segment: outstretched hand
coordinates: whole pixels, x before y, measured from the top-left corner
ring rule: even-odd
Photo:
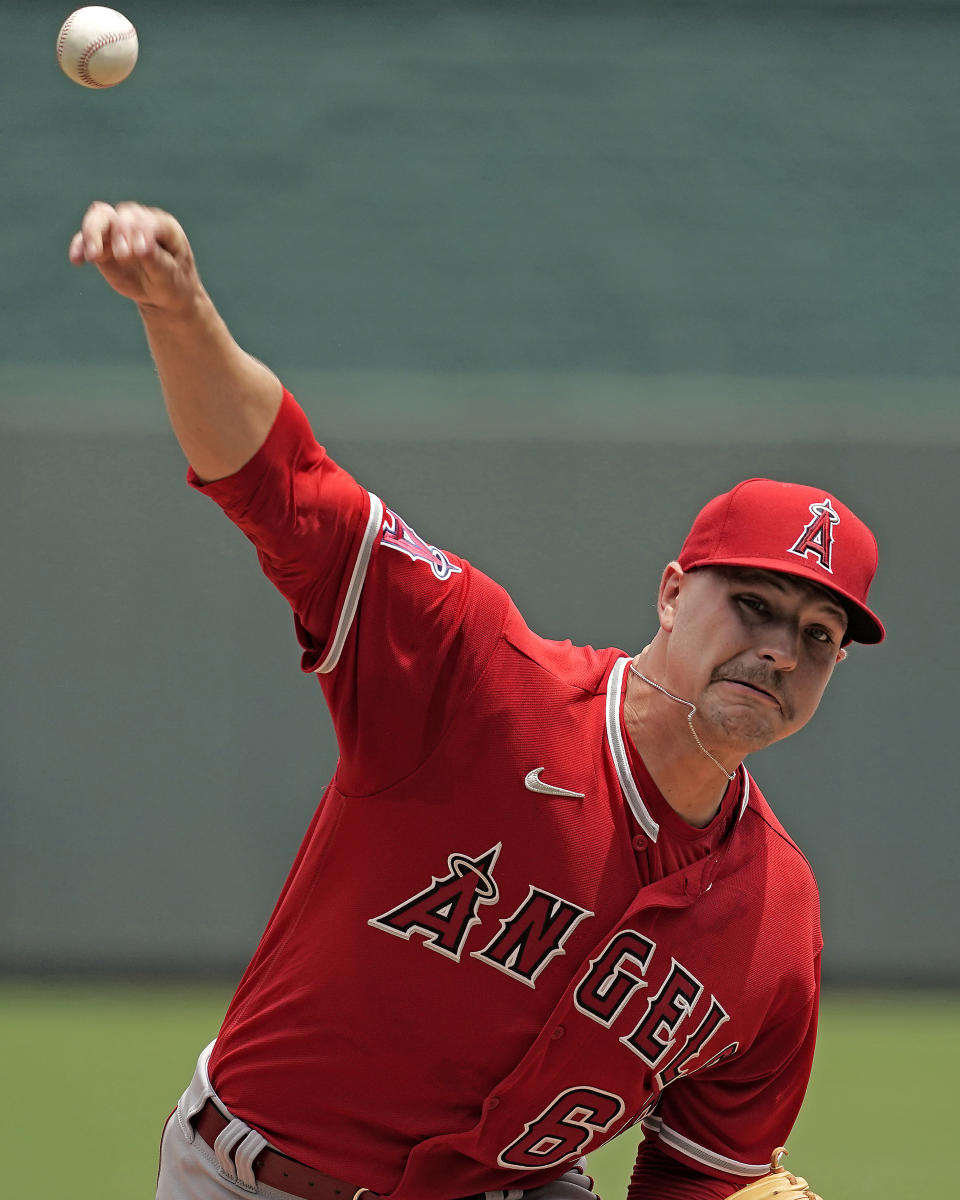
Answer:
[[[116,292],[143,307],[170,311],[187,310],[202,292],[191,248],[182,227],[170,213],[131,202],[121,202],[113,206],[97,200],[86,210],[79,230],[70,241],[69,258],[74,265],[92,263]]]

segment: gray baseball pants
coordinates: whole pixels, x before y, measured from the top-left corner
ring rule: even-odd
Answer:
[[[262,1135],[232,1115],[216,1094],[209,1080],[207,1065],[213,1042],[201,1054],[192,1080],[165,1126],[162,1138],[156,1200],[227,1200],[231,1197],[261,1196],[264,1200],[297,1200],[286,1193],[256,1181],[250,1166],[267,1143]],[[210,1098],[230,1122],[213,1149],[194,1133],[191,1121]]]

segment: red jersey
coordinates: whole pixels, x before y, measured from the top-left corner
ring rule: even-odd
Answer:
[[[396,1200],[442,1200],[500,1188],[536,1186],[563,1173],[573,1160],[638,1122],[668,1155],[737,1186],[769,1171],[771,1151],[786,1140],[805,1091],[813,1056],[820,947],[817,891],[809,867],[742,766],[711,826],[695,830],[672,811],[647,773],[622,723],[628,655],[542,639],[529,629],[504,590],[463,559],[433,547],[327,457],[292,397],[286,393],[278,418],[260,452],[233,477],[197,487],[215,499],[255,545],[264,570],[293,607],[304,670],[317,673],[335,725],[340,757],[262,938],[227,1012],[210,1061],[211,1080],[225,1103],[285,1154]]]

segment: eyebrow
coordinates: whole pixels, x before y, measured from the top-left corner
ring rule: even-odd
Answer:
[[[767,583],[786,593],[789,583],[809,593],[818,601],[821,608],[842,619],[845,623],[849,621],[849,614],[841,605],[831,599],[825,589],[801,579],[792,577],[783,578],[775,572],[769,572],[762,569],[744,568],[731,568],[731,578],[742,583]]]

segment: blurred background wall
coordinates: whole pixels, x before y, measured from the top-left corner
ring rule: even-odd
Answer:
[[[890,631],[882,648],[853,648],[809,729],[749,764],[822,883],[827,982],[960,983],[955,755],[958,501],[960,7],[911,3],[617,4],[124,3],[141,36],[141,59],[131,80],[109,93],[84,92],[58,73],[52,47],[67,8],[44,1],[0,6],[0,143],[4,147],[0,241],[0,637],[0,971],[238,972],[253,948],[336,757],[317,683],[303,676],[286,605],[260,577],[252,550],[213,506],[187,491],[136,314],[91,271],[68,267],[66,245],[89,200],[134,198],[172,209],[190,233],[208,286],[241,342],[284,376],[333,454],[431,541],[463,554],[508,586],[532,626],[546,635],[637,651],[653,631],[655,584],[701,503],[746,475],[796,478],[837,492],[875,528],[882,548],[874,600]]]

